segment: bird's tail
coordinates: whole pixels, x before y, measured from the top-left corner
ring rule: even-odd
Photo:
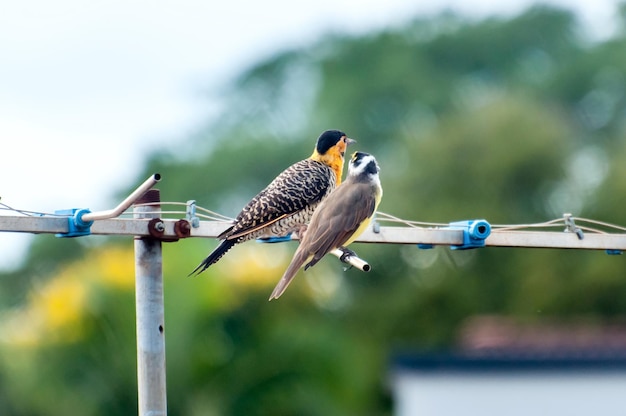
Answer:
[[[237,239],[226,239],[221,241],[220,245],[209,254],[188,276],[197,275],[203,272],[209,267],[218,261],[237,243]]]
[[[270,301],[274,299],[278,299],[284,292],[303,264],[307,261],[309,257],[308,253],[302,252],[304,251],[297,250],[291,262],[280,280],[274,289],[269,299]]]

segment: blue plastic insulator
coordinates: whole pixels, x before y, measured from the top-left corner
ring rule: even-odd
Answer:
[[[479,219],[475,220],[471,220],[454,222],[450,223],[448,229],[459,229],[463,231],[463,243],[460,245],[455,245],[451,246],[451,249],[456,250],[461,250],[485,247],[485,239],[490,235],[491,229],[489,222],[483,219]]]
[[[55,211],[56,215],[68,215],[68,233],[59,233],[55,235],[58,237],[74,237],[83,236],[91,234],[90,228],[94,221],[83,221],[82,218],[83,215],[92,212],[87,209],[81,209],[73,208],[75,209],[59,210]]]
[[[434,245],[433,244],[419,243],[418,242],[417,247],[420,249],[433,249],[434,247]]]
[[[262,243],[277,243],[291,241],[292,239],[291,237],[292,233],[288,233],[290,234],[288,234],[284,236],[271,237],[259,238],[255,241]]]
[[[186,204],[187,204],[186,214],[186,218],[191,224],[193,228],[199,228],[200,224],[200,220],[199,219],[196,215],[196,201],[194,200],[188,200]]]
[[[607,249],[606,252],[609,255],[620,255],[622,254],[622,250],[616,249]]]

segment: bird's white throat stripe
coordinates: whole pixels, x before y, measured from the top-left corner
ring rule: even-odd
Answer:
[[[376,163],[375,159],[372,155],[368,155],[363,157],[359,160],[357,164],[350,162],[349,167],[349,175],[353,176],[357,176],[362,174],[370,162]]]

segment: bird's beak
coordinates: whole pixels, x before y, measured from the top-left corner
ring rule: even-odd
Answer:
[[[346,147],[357,142],[356,140],[346,137],[345,141],[346,145]]]

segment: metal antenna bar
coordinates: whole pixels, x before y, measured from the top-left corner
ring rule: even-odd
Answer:
[[[161,177],[159,173],[156,173],[150,177],[134,191],[116,207],[109,210],[83,214],[80,221],[87,222],[108,219],[117,217],[125,211],[139,198],[160,181]]]
[[[493,230],[490,236],[485,239],[485,247],[517,247],[560,248],[600,250],[614,249],[626,251],[626,234],[612,234],[586,233],[584,239],[580,240],[574,232]],[[368,228],[355,242],[360,243],[404,244],[428,244],[446,246],[463,244],[463,231],[451,229],[430,229],[407,227],[390,227],[382,226],[377,234]],[[55,233],[63,233],[68,231],[67,219],[55,217],[0,216],[0,232]],[[150,225],[148,219],[137,219],[115,218],[95,222],[91,228],[91,235],[150,236]],[[223,221],[200,221],[199,227],[190,229],[190,237],[199,238],[215,238],[233,223]],[[161,219],[163,232],[161,237],[177,239],[176,222],[181,220]]]

